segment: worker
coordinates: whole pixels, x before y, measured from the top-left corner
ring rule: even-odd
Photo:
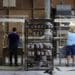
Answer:
[[[72,57],[72,64],[74,67],[75,63],[75,28],[74,27],[70,27],[69,31],[67,35],[67,41],[66,46],[67,44],[66,51],[67,63],[66,65],[69,66],[70,64],[70,60]]]
[[[10,66],[12,66],[12,58],[14,55],[15,62],[15,66],[19,65],[17,63],[17,57],[18,49],[17,51],[19,42],[19,36],[17,32],[15,31],[17,31],[15,27],[13,27],[12,32],[8,34],[8,38],[9,46],[9,54]]]

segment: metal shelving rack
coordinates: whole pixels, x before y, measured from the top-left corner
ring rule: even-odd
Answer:
[[[52,35],[48,35],[49,34],[45,31],[50,30],[51,32],[48,32],[52,34],[52,31],[53,27],[52,24],[53,24],[52,20],[48,19],[32,19],[28,21],[27,20],[27,25],[25,25],[25,38],[26,36],[25,40],[26,42],[25,43],[26,47],[25,45],[26,49],[26,57],[27,55],[26,64],[27,64],[26,67],[27,70],[43,70],[50,69],[52,72],[53,68],[53,52],[52,48],[53,50],[52,46],[52,42],[53,40]],[[37,47],[36,49],[37,49],[37,53],[39,57],[36,58],[37,59],[35,62],[35,52],[36,50],[34,50],[34,45],[38,46]],[[49,52],[52,52],[50,54],[46,54]],[[48,36],[49,38],[46,37]],[[38,59],[39,58],[39,61]]]

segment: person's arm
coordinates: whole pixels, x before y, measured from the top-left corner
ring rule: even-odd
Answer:
[[[20,36],[18,34],[18,41],[20,41]]]
[[[8,33],[7,38],[7,47],[9,47],[9,41],[10,35]]]
[[[17,33],[17,42],[19,46],[20,38],[18,34]]]

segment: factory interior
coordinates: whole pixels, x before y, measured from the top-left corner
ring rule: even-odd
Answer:
[[[55,74],[56,70],[58,71],[62,71],[63,67],[66,67],[67,60],[66,59],[66,50],[65,50],[67,38],[67,34],[69,30],[70,27],[75,28],[75,1],[73,0],[67,1],[69,0],[0,0],[0,71],[3,71],[3,75],[7,75],[6,72],[10,71],[13,73],[11,74],[8,75],[21,75],[19,74],[28,75],[36,75],[34,74],[41,75],[61,75],[63,74],[57,72],[57,74]],[[12,66],[10,66],[10,61],[9,42],[8,35],[13,31],[11,30],[15,27],[19,36],[19,39],[17,51],[17,61],[18,65],[16,66],[14,65],[15,61],[14,56],[12,56]],[[75,67],[71,66],[69,67],[73,67],[73,68]],[[70,68],[68,71],[71,70]],[[70,61],[72,61],[71,58]],[[36,45],[36,49],[35,47]],[[36,72],[38,73],[35,73]]]

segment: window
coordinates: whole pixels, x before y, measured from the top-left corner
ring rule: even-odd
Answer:
[[[16,0],[3,0],[3,7],[16,7]]]
[[[63,4],[61,5],[57,5],[56,8],[56,16],[60,16],[58,15],[65,16],[72,15],[71,10],[72,9],[70,5],[67,5]]]

